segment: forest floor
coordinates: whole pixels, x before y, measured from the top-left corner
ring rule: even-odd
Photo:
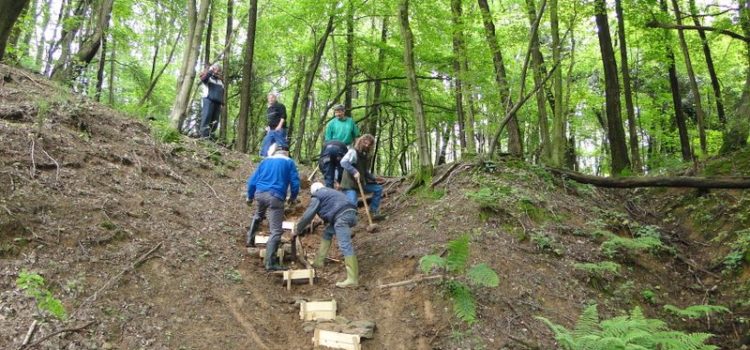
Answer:
[[[158,142],[147,124],[73,94],[41,77],[0,65],[0,326],[0,349],[19,348],[34,319],[40,321],[31,343],[59,329],[88,325],[83,329],[54,336],[39,344],[44,349],[312,349],[312,334],[299,319],[297,300],[337,300],[339,314],[351,320],[373,320],[377,324],[373,339],[363,340],[364,349],[554,349],[554,336],[536,315],[571,328],[584,306],[597,302],[602,316],[613,316],[641,305],[649,317],[665,318],[674,329],[715,333],[712,342],[730,350],[747,331],[748,307],[735,306],[737,298],[747,299],[743,287],[748,273],[728,278],[717,263],[728,252],[724,243],[712,239],[715,232],[735,229],[744,222],[728,218],[709,232],[711,218],[750,212],[741,191],[712,191],[708,194],[684,190],[638,191],[610,191],[579,185],[518,161],[462,164],[438,169],[438,177],[447,170],[453,171],[435,190],[402,195],[409,183],[392,178],[383,211],[388,215],[377,233],[367,233],[363,214],[354,241],[361,268],[361,287],[350,290],[336,289],[333,282],[344,278],[343,264],[329,261],[312,286],[299,284],[287,291],[278,275],[265,273],[259,258],[246,252],[243,242],[250,213],[243,200],[246,179],[255,167],[250,158],[207,142],[183,138],[172,144]],[[420,277],[418,262],[423,255],[443,253],[447,242],[465,233],[471,234],[471,263],[486,263],[500,274],[500,287],[475,289],[479,322],[469,327],[454,317],[451,301],[436,281],[380,289],[378,285]],[[603,230],[626,238],[645,226],[659,233],[668,248],[661,252],[620,251],[612,258],[602,252]],[[37,308],[33,299],[15,285],[22,270],[41,274],[51,294],[62,300],[68,315],[62,321]],[[668,303],[681,307],[706,303],[732,306],[734,313],[714,319],[684,320],[667,314],[662,307]],[[616,260],[624,267],[617,275],[592,276],[575,267],[576,263]],[[320,229],[301,238],[307,254],[314,254],[320,238]],[[705,201],[700,215],[695,215],[697,201]],[[492,203],[474,199],[482,192]],[[309,198],[306,188],[302,193],[303,206]],[[330,257],[340,258],[334,244]],[[299,207],[290,216],[298,216],[303,208]],[[749,169],[722,169],[735,173]]]

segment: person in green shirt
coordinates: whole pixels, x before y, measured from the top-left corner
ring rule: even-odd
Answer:
[[[324,175],[326,187],[335,188],[334,184],[340,183],[343,170],[340,163],[341,159],[347,151],[347,147],[350,146],[355,139],[360,136],[360,132],[356,124],[351,117],[345,114],[345,107],[339,104],[334,107],[335,116],[327,125],[325,135],[325,142],[319,158],[319,168]]]
[[[334,107],[335,118],[328,123],[326,127],[325,138],[325,142],[334,141],[338,141],[342,142],[348,146],[350,146],[355,139],[360,136],[360,132],[352,117],[345,115],[345,106],[339,104]]]

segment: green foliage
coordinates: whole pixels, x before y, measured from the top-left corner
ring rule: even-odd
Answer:
[[[573,266],[577,269],[585,272],[591,276],[597,278],[607,278],[611,276],[616,276],[620,274],[621,265],[617,263],[609,261],[602,261],[604,262],[592,263],[577,263]]]
[[[713,335],[705,333],[688,333],[672,330],[661,320],[645,318],[640,308],[636,307],[629,315],[615,317],[607,320],[600,321],[596,305],[592,305],[583,310],[575,327],[572,331],[543,317],[536,317],[551,329],[560,347],[565,350],[619,349],[660,350],[712,350],[718,348],[704,343]]]
[[[750,261],[750,229],[742,229],[734,232],[735,239],[728,244],[731,249],[730,253],[724,257],[723,262],[725,267],[724,271],[728,273],[731,272],[736,271],[742,267],[746,262]]]
[[[67,314],[61,301],[53,296],[51,292],[44,287],[45,282],[43,277],[35,273],[30,273],[24,270],[19,275],[16,281],[16,286],[20,289],[25,291],[27,295],[35,299],[37,308],[42,311],[46,311],[55,317],[62,320],[66,318]]]
[[[682,309],[673,305],[667,305],[663,306],[665,310],[677,316],[691,319],[695,319],[710,316],[714,314],[727,313],[731,311],[727,308],[719,305],[695,305]]]
[[[641,296],[650,304],[655,304],[656,302],[656,293],[653,291],[649,289],[644,289],[646,290],[641,291]]]
[[[674,252],[674,249],[663,244],[658,235],[651,235],[655,232],[651,229],[641,231],[644,235],[638,236],[632,238],[619,236],[612,233],[606,234],[607,240],[601,244],[601,249],[603,254],[611,258],[615,256],[619,252],[645,252],[658,253],[663,251]]]
[[[226,270],[224,274],[225,278],[229,280],[234,283],[241,283],[242,281],[242,277],[239,271],[231,268]]]
[[[158,119],[151,122],[152,133],[155,138],[164,143],[170,144],[173,143],[178,143],[181,139],[181,134],[166,120]]]
[[[542,232],[534,231],[530,236],[532,244],[533,242],[538,250],[544,252],[552,253],[558,256],[563,256],[565,251],[564,247],[553,238],[546,233]]]
[[[467,197],[479,204],[480,208],[484,210],[498,211],[504,208],[503,202],[511,193],[511,189],[506,187],[502,188],[483,187],[476,191],[472,192],[472,191],[466,193]]]
[[[422,257],[419,262],[420,268],[425,274],[435,269],[441,270],[447,275],[442,285],[445,291],[453,301],[454,314],[461,320],[470,325],[477,321],[476,310],[476,303],[472,291],[472,287],[497,287],[499,283],[499,275],[486,264],[482,263],[472,266],[466,271],[469,258],[470,238],[469,234],[464,234],[448,243],[445,258],[435,255],[427,255]]]
[[[445,190],[437,189],[430,189],[426,187],[422,187],[415,191],[415,195],[422,199],[434,201],[441,199],[445,194]]]

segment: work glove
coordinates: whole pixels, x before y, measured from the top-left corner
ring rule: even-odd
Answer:
[[[355,174],[353,176],[355,180],[359,181],[360,177],[360,173],[359,172],[355,172]]]

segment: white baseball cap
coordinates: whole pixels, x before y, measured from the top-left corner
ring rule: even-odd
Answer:
[[[320,189],[326,187],[320,182],[316,182],[311,185],[311,194],[313,194],[319,190]]]

